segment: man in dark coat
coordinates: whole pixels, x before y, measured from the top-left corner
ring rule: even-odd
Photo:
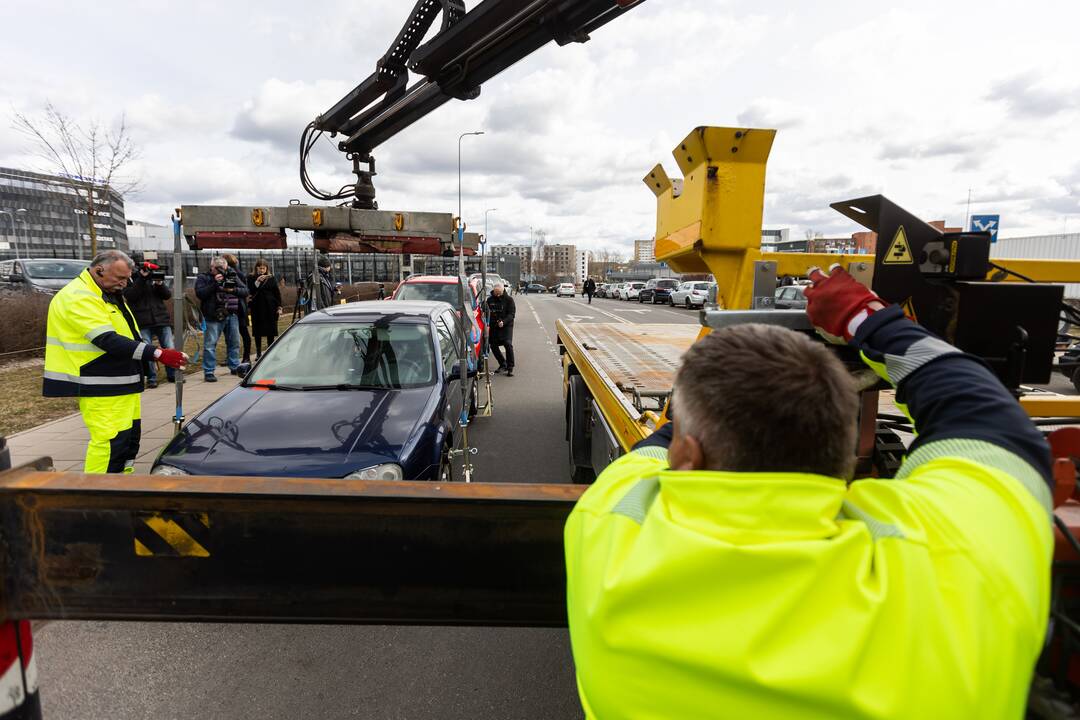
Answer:
[[[158,265],[145,261],[138,268],[138,272],[134,274],[131,284],[124,290],[124,296],[136,320],[142,341],[152,345],[154,335],[158,338],[160,348],[174,348],[171,318],[165,303],[171,298],[171,291],[164,281],[163,273]],[[156,361],[143,362],[143,370],[149,388],[158,387]],[[175,382],[176,369],[166,366],[166,376],[169,383]]]
[[[512,377],[515,364],[515,358],[513,346],[513,328],[516,311],[515,301],[505,290],[501,284],[495,284],[488,302],[488,307],[490,315],[490,344],[492,354],[498,363],[495,373],[506,372],[507,377]],[[505,346],[505,358],[501,349]]]
[[[590,277],[586,279],[586,280],[583,286],[583,292],[587,295],[588,299],[588,303],[590,304],[596,289],[596,284],[594,280]]]

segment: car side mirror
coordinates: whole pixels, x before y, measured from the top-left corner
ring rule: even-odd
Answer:
[[[8,277],[9,281],[13,283],[20,283],[24,282],[24,276],[17,274],[13,274]]]

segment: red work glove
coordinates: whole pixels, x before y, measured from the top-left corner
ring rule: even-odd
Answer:
[[[176,369],[183,369],[188,359],[185,353],[171,349],[160,348],[155,351],[156,359],[168,367]]]
[[[856,280],[838,264],[833,264],[828,275],[816,266],[808,269],[808,277],[813,284],[804,291],[807,302],[807,313],[816,330],[828,341],[839,344],[850,342],[858,328],[872,313],[885,307],[885,303],[874,293]]]

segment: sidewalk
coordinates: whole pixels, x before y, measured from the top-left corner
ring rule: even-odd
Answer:
[[[13,435],[7,438],[14,466],[42,456],[50,456],[57,471],[82,471],[89,435],[80,415],[76,413]],[[173,419],[175,412],[175,385],[163,382],[158,388],[142,393],[142,428],[140,450],[135,466],[135,472],[141,474],[149,473],[151,464],[159,452],[173,436]],[[185,377],[183,405],[185,418],[189,420],[216,399],[235,387],[239,379],[229,374],[227,369],[218,369],[218,383],[205,383],[200,371]]]

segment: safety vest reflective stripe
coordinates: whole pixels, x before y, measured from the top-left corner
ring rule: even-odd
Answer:
[[[88,339],[92,340],[103,334],[110,332],[115,332],[115,326],[111,325],[104,325],[88,330],[85,335]]]
[[[97,377],[93,376],[85,377],[47,370],[43,374],[44,378],[55,380],[75,383],[82,385],[122,385],[139,382],[142,376],[138,374],[123,376]]]
[[[101,352],[101,348],[97,347],[96,345],[90,344],[71,343],[65,342],[53,337],[48,337],[46,341],[47,345],[54,345],[70,351],[79,352]]]
[[[133,359],[137,360],[141,360],[144,353],[147,347],[147,343],[141,341],[136,347],[133,353]]]

